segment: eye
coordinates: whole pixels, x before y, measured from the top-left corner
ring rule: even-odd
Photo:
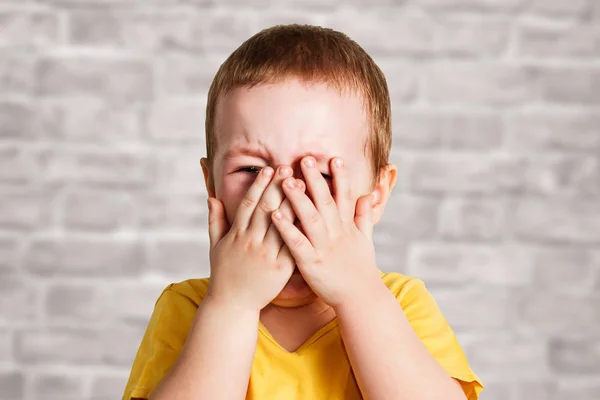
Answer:
[[[237,170],[236,172],[242,172],[246,173],[255,174],[259,173],[261,169],[260,167],[250,166],[245,166],[247,167],[242,167]]]

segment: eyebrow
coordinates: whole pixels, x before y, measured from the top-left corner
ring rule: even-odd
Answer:
[[[233,158],[237,156],[244,155],[260,158],[267,158],[268,154],[267,150],[262,150],[257,148],[243,147],[238,147],[230,149],[226,152],[223,159],[225,160]],[[307,156],[311,156],[315,158],[317,162],[323,162],[328,163],[333,157],[328,155],[321,152],[316,152],[308,151],[298,157],[299,159],[303,158]]]

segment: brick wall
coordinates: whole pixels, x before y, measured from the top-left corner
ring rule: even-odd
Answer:
[[[393,161],[400,166],[400,180],[376,234],[380,268],[424,278],[456,332],[474,368],[488,385],[482,400],[600,399],[600,0],[327,0],[253,0],[0,0],[0,400],[118,399],[156,297],[167,283],[208,274],[205,195],[198,159],[204,154],[203,123],[207,88],[217,67],[238,44],[262,27],[289,22],[315,23],[343,30],[364,46],[386,72],[393,97],[394,127]]]

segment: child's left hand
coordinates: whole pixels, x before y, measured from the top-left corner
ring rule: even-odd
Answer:
[[[305,235],[277,210],[272,215],[273,222],[296,261],[297,265],[305,280],[316,294],[332,307],[343,305],[356,300],[358,295],[366,293],[382,284],[376,264],[374,246],[372,242],[372,193],[357,198],[352,197],[350,181],[341,159],[337,158],[331,161],[335,199],[333,198],[328,185],[312,157],[305,157],[302,161],[302,170],[312,201],[296,184],[295,179],[289,177],[283,184],[284,193],[291,203],[304,231]]]

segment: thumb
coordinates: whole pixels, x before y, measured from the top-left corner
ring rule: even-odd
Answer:
[[[370,240],[372,239],[373,225],[372,214],[373,196],[372,192],[359,198],[357,202],[354,220],[355,224],[360,231],[367,236]]]
[[[222,238],[227,233],[228,229],[228,223],[225,216],[224,206],[218,199],[209,197],[208,200],[208,225],[210,243],[210,247],[213,248]]]

